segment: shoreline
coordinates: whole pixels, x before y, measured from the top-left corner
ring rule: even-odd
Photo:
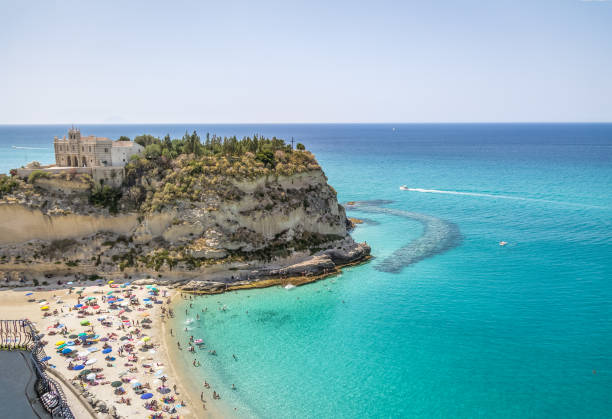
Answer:
[[[197,295],[215,295],[227,292],[242,290],[266,288],[274,286],[285,286],[289,285],[300,286],[305,285],[336,276],[342,273],[344,268],[362,265],[368,262],[373,258],[370,254],[361,259],[343,264],[337,265],[330,271],[322,274],[312,275],[308,275],[292,276],[284,278],[280,277],[270,277],[254,280],[250,282],[232,285],[226,284],[226,288],[220,289],[221,288],[202,290],[191,289],[186,289],[181,286],[177,287],[176,292]]]
[[[165,322],[173,322],[175,318],[169,317],[166,321],[161,323],[161,336],[162,344],[166,353],[166,358],[173,373],[176,377],[180,377],[179,381],[182,383],[188,383],[192,385],[183,385],[181,391],[185,393],[189,402],[189,406],[192,406],[191,415],[196,418],[218,419],[232,417],[228,414],[229,406],[225,406],[225,409],[222,408],[224,401],[219,399],[212,404],[211,400],[206,399],[206,410],[196,408],[195,406],[199,407],[202,403],[197,393],[196,388],[201,388],[202,384],[197,382],[189,372],[181,364],[181,359],[170,349],[175,347],[174,342],[175,337],[170,334]],[[180,291],[174,290],[170,298],[169,308],[176,311],[177,301],[180,295]],[[205,391],[204,389],[199,391]]]

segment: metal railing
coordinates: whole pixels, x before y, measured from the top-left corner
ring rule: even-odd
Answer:
[[[0,320],[0,349],[5,350],[19,350],[31,352],[35,369],[37,380],[35,387],[38,395],[42,403],[54,418],[58,418],[75,419],[67,403],[66,397],[60,385],[45,373],[46,365],[42,360],[46,357],[40,337],[37,333],[32,323],[28,320]]]

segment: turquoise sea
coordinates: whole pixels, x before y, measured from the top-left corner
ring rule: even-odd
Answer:
[[[350,209],[349,215],[366,219],[353,233],[354,239],[370,243],[375,258],[370,263],[345,270],[340,276],[291,290],[273,288],[203,297],[179,304],[173,326],[186,342],[189,335],[203,339],[216,357],[203,350],[196,354],[203,368],[192,368],[193,355],[183,350],[181,358],[197,382],[207,379],[239,417],[276,418],[535,417],[612,418],[612,124],[429,124],[315,125],[123,125],[81,126],[82,133],[116,137],[144,133],[182,135],[186,129],[228,135],[261,134],[299,140],[315,153],[342,202],[380,200],[372,205],[394,211]],[[0,173],[33,159],[52,162],[51,137],[66,133],[68,126],[4,126],[0,128]],[[451,247],[405,266],[408,260],[396,251],[428,232],[418,220],[402,216],[404,210],[441,219],[459,229]],[[383,261],[400,266],[396,272],[385,272]],[[416,190],[400,191],[400,184]]]

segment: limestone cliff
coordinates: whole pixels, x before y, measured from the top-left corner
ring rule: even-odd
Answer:
[[[335,192],[311,153],[300,156],[295,151],[290,158],[278,155],[275,167],[261,167],[253,156],[242,157],[243,166],[230,162],[226,168],[219,164],[219,157],[207,158],[184,157],[156,164],[144,159],[126,167],[122,189],[101,191],[101,186],[82,176],[31,176],[27,181],[14,178],[12,187],[3,189],[0,199],[0,267],[9,283],[14,279],[43,274],[47,277],[73,275],[90,278],[123,276],[137,278],[158,277],[180,282],[196,279],[203,285],[247,281],[264,277],[294,275],[314,275],[333,270],[336,266],[362,260],[368,257],[370,249],[366,244],[355,243],[347,232],[348,221],[343,207],[338,204]],[[289,166],[291,162],[306,158],[307,164]]]

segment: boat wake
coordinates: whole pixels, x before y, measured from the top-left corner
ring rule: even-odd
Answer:
[[[521,201],[525,201],[549,203],[562,205],[566,205],[584,207],[598,208],[599,207],[585,204],[562,201],[558,201],[534,198],[522,197],[518,196],[490,194],[486,193],[454,191],[430,189],[414,188],[401,187],[399,188],[405,191],[436,194],[457,195],[479,197],[484,197],[498,199],[504,199]]]
[[[420,222],[424,226],[423,234],[418,238],[395,251],[389,256],[376,265],[375,269],[383,272],[398,273],[405,267],[446,251],[458,246],[462,240],[462,236],[456,224],[428,215],[407,211],[381,207],[376,205],[379,201],[358,201],[345,205],[349,209],[370,213],[388,214],[414,220]]]

